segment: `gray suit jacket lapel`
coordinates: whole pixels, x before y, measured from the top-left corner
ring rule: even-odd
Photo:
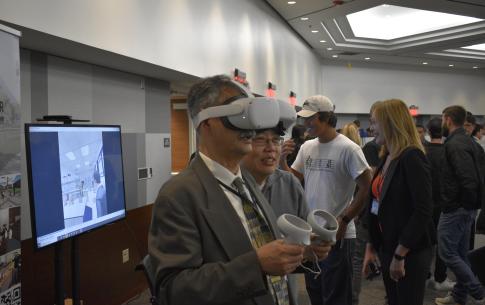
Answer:
[[[230,259],[234,258],[249,251],[254,250],[239,217],[227,197],[221,189],[218,182],[200,157],[198,156],[192,161],[191,166],[198,177],[207,194],[207,209],[203,210],[203,214],[208,224],[219,241],[222,247]]]

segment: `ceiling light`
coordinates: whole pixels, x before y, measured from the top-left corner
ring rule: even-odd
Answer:
[[[355,36],[359,37],[388,40],[439,30],[463,25],[484,20],[476,18],[445,13],[409,8],[392,5],[381,5],[375,7],[347,15],[348,21]]]
[[[296,1],[288,1],[287,3],[290,5],[292,5],[296,4]]]
[[[320,40],[321,43],[325,43],[327,41],[323,40]]]
[[[300,18],[302,21],[306,21],[310,19],[307,17],[302,17]]]
[[[479,44],[463,47],[463,48],[467,49],[471,49],[476,50],[485,51],[485,43],[481,43],[483,44]]]
[[[473,66],[473,69],[478,69],[478,66]]]
[[[338,58],[338,55],[332,55],[333,58]]]
[[[424,62],[421,64],[426,65],[428,64],[428,62]]]
[[[73,152],[68,152],[65,154],[68,159],[72,161],[76,159],[76,158]]]
[[[310,32],[314,33],[318,33],[320,31],[316,30],[313,30]]]
[[[333,50],[333,48],[329,47],[326,49],[329,51]]]
[[[454,67],[454,65],[453,64],[449,64],[449,67]]]
[[[370,60],[372,58],[368,57],[363,58],[366,60]]]
[[[86,156],[89,155],[89,147],[90,146],[86,145],[82,147],[81,148],[81,152],[82,156]]]

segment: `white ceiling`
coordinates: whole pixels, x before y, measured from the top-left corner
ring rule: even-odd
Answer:
[[[370,58],[369,62],[415,65],[423,66],[423,62],[432,67],[441,67],[449,69],[462,69],[473,70],[473,66],[478,66],[479,71],[485,71],[485,51],[468,50],[461,47],[477,44],[485,43],[485,21],[457,27],[425,33],[387,41],[383,40],[356,38],[353,34],[347,20],[346,15],[380,5],[387,4],[485,19],[485,0],[346,0],[340,5],[335,5],[333,0],[295,0],[297,4],[289,5],[287,0],[266,0],[287,22],[325,61],[342,61],[346,62],[365,61],[365,57]],[[300,17],[309,17],[307,21],[302,21]],[[311,32],[318,29],[318,33]],[[319,42],[325,39],[325,43]]]

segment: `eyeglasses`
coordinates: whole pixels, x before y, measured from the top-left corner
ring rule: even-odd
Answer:
[[[284,140],[284,138],[282,137],[264,138],[266,137],[254,137],[252,141],[253,145],[262,147],[267,145],[271,143],[272,145],[276,146],[280,146],[283,144]]]

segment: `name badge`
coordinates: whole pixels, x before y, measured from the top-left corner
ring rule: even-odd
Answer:
[[[372,201],[371,209],[371,213],[377,216],[378,215],[379,207],[379,202],[374,198]]]

